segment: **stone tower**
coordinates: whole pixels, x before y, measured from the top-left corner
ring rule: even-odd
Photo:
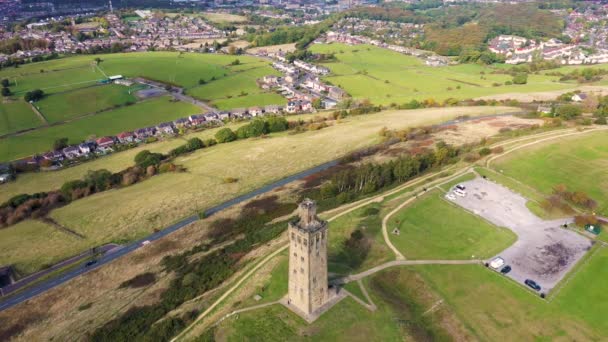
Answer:
[[[316,202],[306,198],[298,207],[299,218],[289,223],[288,233],[290,242],[289,259],[288,305],[305,315],[309,316],[317,311],[328,302],[327,249],[328,229],[326,221],[319,220],[316,215]]]

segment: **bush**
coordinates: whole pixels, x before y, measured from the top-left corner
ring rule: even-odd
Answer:
[[[606,117],[602,117],[604,116],[597,118],[594,123],[598,125],[606,125],[607,123]]]
[[[55,140],[53,144],[53,150],[59,150],[64,148],[68,146],[68,138],[67,138],[63,137],[65,138],[60,138]]]
[[[237,137],[235,133],[229,128],[221,128],[215,135],[216,141],[219,143],[224,143],[233,141],[237,139]]]
[[[556,115],[565,120],[569,120],[581,115],[582,113],[582,108],[576,105],[568,104],[565,105],[557,107],[556,111]]]
[[[490,154],[491,154],[492,151],[487,147],[482,148],[479,152],[479,155],[482,156],[486,156]]]
[[[6,97],[11,95],[11,92],[9,88],[7,87],[3,87],[1,91],[1,95]]]
[[[525,73],[520,73],[516,75],[515,75],[512,80],[513,84],[522,85],[527,83],[527,81],[528,75]]]
[[[238,182],[238,178],[231,177],[227,177],[223,179],[223,183],[227,183],[226,184],[230,183],[234,183]]]

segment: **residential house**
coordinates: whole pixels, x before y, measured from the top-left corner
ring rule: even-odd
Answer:
[[[173,121],[173,125],[178,128],[186,127],[190,126],[191,121],[187,118],[180,118]]]
[[[308,112],[309,111],[313,111],[313,109],[312,102],[307,100],[304,100],[300,101],[300,106],[302,111]]]
[[[260,107],[259,107],[255,106],[257,107],[252,107],[248,109],[248,113],[253,117],[260,116],[263,114],[263,109]]]
[[[236,108],[238,109],[233,109],[231,112],[232,116],[236,118],[244,118],[246,113],[247,113],[246,109],[240,108]]]
[[[301,109],[300,101],[296,101],[289,101],[286,107],[286,112],[291,113],[291,114],[299,112]]]
[[[154,127],[145,127],[147,128],[142,128],[135,131],[134,134],[136,138],[141,140],[155,135],[156,131]]]
[[[571,99],[575,102],[581,102],[588,98],[587,94],[581,93],[576,93],[578,94],[574,94]]]
[[[265,113],[272,114],[279,114],[281,111],[281,106],[277,105],[269,105],[265,106]]]
[[[66,158],[71,159],[79,158],[82,154],[82,153],[79,147],[77,146],[69,146],[65,148],[62,151]]]
[[[200,125],[204,123],[205,123],[206,120],[204,115],[202,114],[198,114],[196,115],[190,115],[189,118],[188,118],[192,125]]]
[[[64,158],[64,156],[62,152],[60,151],[52,151],[44,154],[42,157],[46,160],[53,162],[62,161]]]
[[[209,112],[209,113],[204,114],[205,120],[208,121],[214,121],[219,120],[219,115],[217,113],[213,112]]]
[[[328,92],[328,96],[331,97],[331,98],[339,101],[347,96],[347,93],[343,90],[341,88],[334,86],[330,86]]]
[[[120,143],[124,144],[133,142],[133,133],[131,132],[123,132],[119,134],[116,137]]]
[[[99,149],[104,150],[109,149],[115,144],[115,140],[111,137],[103,137],[96,140],[96,143]]]
[[[95,148],[95,143],[93,142],[84,142],[78,145],[78,147],[81,151],[81,155],[87,155],[91,153]]]
[[[164,122],[166,123],[162,123],[156,126],[156,134],[159,135],[171,135],[175,134],[174,128],[172,123],[170,122]]]
[[[219,120],[227,120],[231,117],[229,112],[225,111],[222,111],[218,113],[218,116]]]

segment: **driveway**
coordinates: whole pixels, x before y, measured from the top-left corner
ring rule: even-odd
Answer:
[[[511,246],[498,255],[504,259],[506,264],[512,265],[512,271],[507,275],[518,282],[522,283],[527,279],[533,279],[542,286],[541,292],[547,293],[556,286],[559,282],[585,254],[591,247],[593,242],[586,237],[561,227],[564,223],[572,223],[572,218],[549,221],[544,220],[534,215],[526,206],[527,199],[503,186],[482,178],[476,179],[462,183],[466,188],[467,195],[463,197],[457,197],[453,202],[497,225],[511,229],[518,236],[518,240]]]

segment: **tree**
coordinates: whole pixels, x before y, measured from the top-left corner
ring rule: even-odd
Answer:
[[[112,174],[109,170],[101,169],[100,170],[88,171],[84,178],[84,180],[88,186],[92,187],[95,191],[95,192],[99,192],[104,191],[112,187]]]
[[[136,155],[134,159],[135,163],[139,166],[143,168],[146,168],[151,165],[159,165],[163,158],[163,155],[159,153],[153,153],[148,150],[143,150]]]
[[[204,79],[200,78],[202,79],[199,79],[198,83],[199,85],[203,85],[207,83]]]
[[[7,87],[2,87],[1,94],[2,96],[6,97],[11,95],[11,92],[9,88]]]
[[[64,148],[68,146],[68,138],[67,138],[63,137],[65,138],[60,138],[55,140],[53,144],[53,150],[59,150]]]
[[[2,81],[0,83],[2,87],[6,87],[5,88],[10,86],[10,83],[8,79],[2,79]]]
[[[314,100],[313,98],[312,105],[313,107],[318,110],[318,109],[322,109],[322,100],[319,98],[315,98]]]
[[[218,143],[224,143],[233,141],[237,138],[235,133],[229,128],[223,128],[216,132],[215,137]]]
[[[239,59],[238,58],[234,60],[230,63],[232,66],[240,65],[240,63],[241,63]]]
[[[28,92],[24,95],[24,100],[27,102],[37,101],[43,98],[44,97],[44,93],[43,91],[39,89],[35,89],[35,90]]]

